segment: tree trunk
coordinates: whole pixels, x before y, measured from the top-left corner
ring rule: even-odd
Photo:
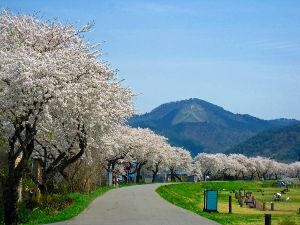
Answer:
[[[245,174],[246,173],[242,172],[242,177],[244,181],[245,178]]]
[[[136,183],[139,183],[140,181],[141,168],[142,168],[141,164],[139,164],[136,171]]]
[[[147,163],[147,161],[143,161],[145,162],[138,163],[136,167],[136,174],[137,172],[136,177],[136,183],[139,183],[140,182],[141,172],[142,167]]]
[[[4,206],[4,220],[6,225],[14,225],[19,224],[18,205],[18,196],[19,198],[18,189],[19,185],[30,157],[34,148],[34,142],[32,137],[35,133],[35,130],[30,128],[29,125],[26,127],[26,131],[25,135],[28,139],[24,141],[21,138],[20,133],[16,134],[16,135],[9,139],[10,150],[8,154],[8,177],[5,183],[5,186],[3,194]],[[22,145],[16,149],[17,138],[22,141]]]
[[[108,186],[112,186],[113,184],[113,177],[112,173],[113,169],[112,168],[112,164],[109,162],[107,166],[107,184]]]
[[[175,179],[176,177],[181,183],[182,181],[181,177],[179,177],[175,172],[174,174]]]
[[[15,225],[19,224],[18,204],[18,189],[20,182],[21,178],[18,178],[12,175],[13,176],[9,176],[6,182],[5,188],[3,192],[4,208],[4,212],[5,216],[4,220],[6,225]]]
[[[152,183],[156,182],[155,181],[155,179],[159,169],[159,164],[156,164],[155,166],[155,170],[152,170],[153,173],[152,178]]]
[[[152,183],[156,182],[155,181],[156,176],[158,172],[159,171],[151,171],[153,172],[152,177]]]
[[[175,174],[173,169],[170,169],[171,175],[171,182],[176,182]]]
[[[43,196],[47,196],[49,194],[53,192],[54,186],[53,180],[49,180],[46,178],[47,179],[43,179],[41,183],[38,184],[38,187],[40,191]]]

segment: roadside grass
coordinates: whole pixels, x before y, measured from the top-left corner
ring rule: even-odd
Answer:
[[[272,181],[232,181],[230,182],[213,182],[189,183],[173,184],[159,187],[156,191],[157,191],[159,195],[168,201],[178,206],[194,212],[200,215],[225,225],[245,225],[249,224],[254,225],[259,225],[264,224],[264,214],[268,213],[272,214],[272,225],[295,225],[300,224],[300,215],[298,214],[300,205],[300,189],[293,188],[285,195],[290,197],[289,201],[275,202],[275,211],[270,211],[270,204],[273,194],[280,191],[282,188],[271,187]],[[255,209],[251,209],[245,206],[244,207],[240,207],[237,200],[234,197],[234,191],[241,189],[252,192],[257,199],[262,202],[266,202],[267,211],[260,211]],[[218,209],[220,213],[213,213],[203,212],[203,191],[206,189],[214,189],[219,191]],[[233,214],[228,214],[228,198],[230,194],[233,196]],[[257,192],[262,189],[265,192]]]
[[[71,193],[67,195],[63,196],[55,196],[63,199],[71,199],[71,204],[67,207],[59,211],[56,209],[49,207],[41,208],[37,208],[32,211],[26,209],[24,205],[20,204],[20,218],[23,225],[29,225],[44,224],[57,222],[70,219],[82,212],[95,198],[102,195],[106,192],[112,188],[106,187],[102,187],[89,194]]]
[[[32,210],[26,208],[24,203],[19,203],[19,208],[20,224],[27,225],[32,225],[52,223],[67,220],[72,218],[76,216],[82,212],[95,198],[100,196],[109,190],[114,187],[102,187],[89,194],[71,193],[66,195],[60,194],[51,195],[52,200],[51,201],[55,201],[60,204],[57,208],[58,203],[53,206],[53,202],[50,206],[42,207],[44,206],[37,207]],[[119,188],[132,186],[137,185],[141,185],[145,183],[138,184],[134,183],[125,183],[119,185]],[[3,214],[2,203],[0,206],[0,225],[4,224],[3,219]]]

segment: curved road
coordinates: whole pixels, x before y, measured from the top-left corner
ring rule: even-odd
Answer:
[[[85,211],[78,216],[68,221],[57,223],[55,225],[219,225],[218,223],[214,222],[188,211],[175,206],[167,202],[158,195],[154,190],[161,184],[151,184],[147,185],[139,185],[115,189],[108,192],[102,196],[94,200]]]

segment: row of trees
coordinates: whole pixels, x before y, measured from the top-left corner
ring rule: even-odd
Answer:
[[[256,157],[247,157],[241,154],[233,154],[227,155],[220,153],[214,154],[200,153],[194,158],[193,163],[193,172],[200,178],[206,179],[207,176],[213,179],[222,179],[226,178],[237,179],[278,179],[284,177],[291,177],[300,178],[300,162],[296,162],[289,164],[278,162],[274,160],[267,158],[258,156]]]
[[[6,154],[6,168],[1,175],[1,181],[4,187],[3,195],[5,219],[5,224],[18,224],[18,191],[23,177],[27,177],[32,161],[39,161],[41,166],[41,177],[31,177],[42,194],[52,193],[57,176],[70,182],[74,181],[74,177],[87,181],[92,174],[101,171],[103,166],[107,171],[122,174],[124,162],[128,163],[132,173],[136,173],[136,181],[139,182],[141,170],[146,167],[153,172],[153,178],[161,168],[169,168],[174,180],[176,176],[176,170],[185,170],[192,160],[191,156],[186,150],[179,148],[173,148],[167,144],[166,139],[147,129],[124,127],[127,118],[131,116],[134,111],[132,99],[134,95],[130,89],[122,86],[116,78],[116,73],[106,64],[99,60],[98,46],[84,41],[83,34],[91,29],[90,24],[78,30],[72,25],[63,25],[57,22],[44,22],[34,17],[25,15],[13,15],[4,10],[0,17],[0,121],[3,135],[7,145]],[[75,172],[84,168],[84,176],[80,176]]]
[[[136,182],[139,183],[142,169],[152,172],[152,180],[153,183],[158,172],[162,172],[169,171],[171,175],[171,178],[174,182],[176,178],[180,179],[177,173],[179,171],[191,171],[190,167],[192,164],[192,158],[189,152],[182,148],[169,146],[166,138],[156,134],[152,131],[148,129],[126,127],[124,126],[119,126],[113,133],[109,133],[103,137],[103,142],[102,147],[105,148],[101,152],[105,155],[102,157],[105,161],[107,171],[111,170],[116,173],[125,174],[124,168],[125,164],[130,169],[130,173],[136,173]],[[116,168],[119,164],[120,166]]]
[[[130,89],[122,87],[116,76],[116,72],[99,60],[99,52],[96,45],[85,42],[82,35],[91,29],[90,24],[77,31],[73,25],[63,25],[57,22],[46,23],[31,16],[21,15],[13,15],[4,10],[0,17],[0,103],[2,131],[8,144],[7,161],[8,165],[3,194],[5,215],[5,224],[18,224],[18,212],[17,208],[18,196],[18,188],[31,159],[38,158],[42,160],[42,178],[35,181],[42,193],[50,192],[54,177],[58,172],[63,176],[67,167],[81,158],[89,158],[98,148],[98,138],[118,124],[123,123],[133,112],[132,98],[133,94]]]
[[[154,182],[157,174],[166,174],[170,175],[172,181],[181,180],[179,173],[183,173],[187,175],[195,175],[198,180],[206,180],[207,178],[215,180],[220,179],[229,179],[233,180],[242,179],[277,179],[285,177],[291,177],[300,178],[300,162],[296,162],[288,164],[276,161],[272,159],[258,156],[256,157],[247,157],[241,154],[232,154],[228,155],[221,153],[214,154],[202,153],[193,158],[187,150],[177,147],[173,147],[168,144],[167,139],[154,133],[150,129],[134,128],[126,126],[119,126],[102,137],[100,149],[97,162],[105,166],[106,172],[111,172],[117,175],[123,175],[126,179],[126,173],[124,169],[129,165],[130,173],[136,173],[136,182],[139,182],[141,171],[152,174],[152,182]]]
[[[182,148],[170,146],[165,138],[154,133],[150,129],[134,128],[126,126],[118,126],[102,137],[100,149],[97,159],[95,158],[98,163],[105,167],[106,171],[119,175],[123,175],[126,180],[126,176],[125,167],[130,168],[129,174],[136,173],[136,183],[140,181],[141,170],[152,175],[152,182],[154,182],[157,174],[168,174],[172,181],[182,180],[178,173],[184,173],[187,175],[195,175],[200,180],[204,180],[208,177],[215,180],[220,179],[278,179],[284,177],[293,177],[300,178],[300,162],[296,162],[288,164],[275,161],[271,159],[258,156],[256,157],[247,157],[241,154],[233,154],[227,155],[220,153],[214,154],[200,153],[193,159],[188,151]],[[83,158],[81,161],[87,160]]]

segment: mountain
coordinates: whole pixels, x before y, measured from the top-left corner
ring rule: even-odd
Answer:
[[[129,125],[136,127],[149,128],[159,134],[166,136],[172,145],[183,147],[191,151],[193,155],[203,151],[212,153],[217,152],[222,152],[242,142],[260,132],[272,128],[285,126],[293,124],[297,122],[296,120],[283,119],[273,120],[263,120],[249,115],[235,114],[223,109],[223,108],[202,100],[193,98],[193,99],[172,102],[161,105],[150,112],[142,115],[134,115],[129,121]]]
[[[297,125],[292,125],[284,127],[264,131],[258,134],[230,149],[226,152],[235,153],[240,153],[249,156],[256,156],[258,155],[272,158],[280,161],[291,162],[296,160],[300,161],[300,124],[295,124]]]

